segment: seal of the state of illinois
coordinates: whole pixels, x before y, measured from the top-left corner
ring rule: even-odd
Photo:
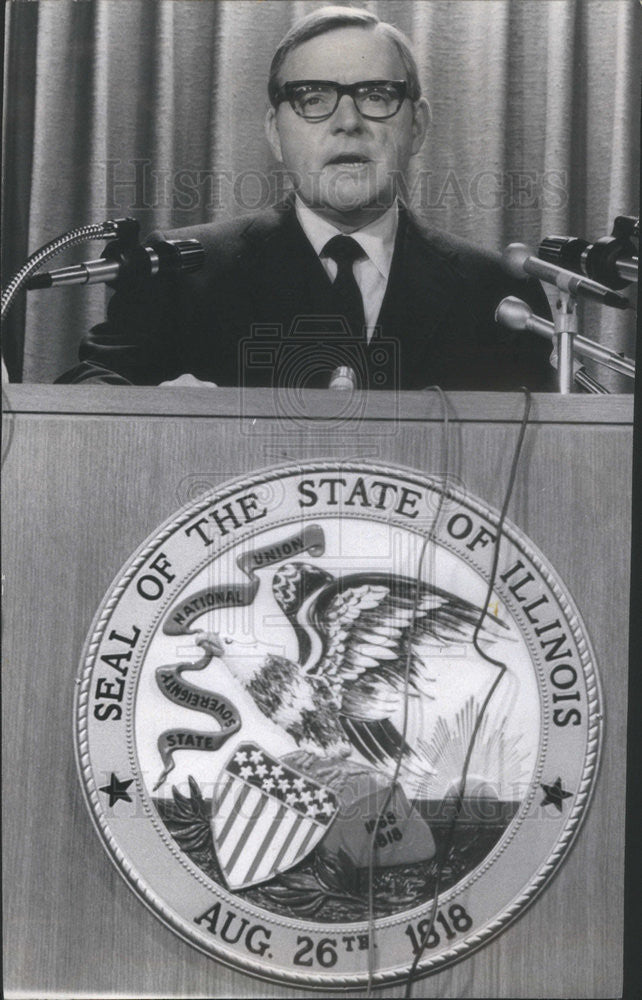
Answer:
[[[182,509],[147,540],[121,571],[97,614],[83,654],[76,701],[77,757],[86,799],[102,840],[131,887],[174,932],[216,959],[268,979],[327,989],[404,978],[419,952],[418,972],[432,972],[469,954],[498,933],[544,888],[569,849],[588,804],[598,759],[601,727],[600,687],[590,642],[570,595],[542,554],[512,524],[504,524],[491,598],[487,598],[499,516],[472,496],[410,470],[363,463],[316,462],[266,471],[224,486]]]

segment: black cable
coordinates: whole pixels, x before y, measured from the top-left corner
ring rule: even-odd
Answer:
[[[421,959],[433,930],[438,908],[440,883],[443,872],[443,867],[452,847],[456,824],[461,812],[469,767],[477,736],[489,704],[506,671],[506,664],[493,658],[479,646],[478,637],[488,610],[494,587],[499,557],[499,551],[507,510],[511,499],[531,406],[531,396],[528,388],[522,387],[524,395],[524,405],[519,434],[514,453],[505,495],[497,527],[497,539],[494,546],[493,559],[485,601],[473,635],[473,645],[480,656],[488,662],[500,669],[479,710],[469,742],[455,801],[455,808],[446,833],[438,863],[429,925],[418,948],[407,976],[404,1000],[412,1000],[412,985]],[[442,806],[446,805],[443,799]]]
[[[1,468],[3,468],[11,447],[13,441],[15,416],[12,409],[8,395],[2,386],[3,419],[2,436]]]
[[[412,640],[418,608],[424,558],[429,544],[434,538],[439,521],[447,489],[449,458],[449,428],[447,402],[444,391],[438,386],[431,386],[424,391],[436,391],[440,398],[442,413],[442,437],[440,465],[443,470],[444,484],[439,493],[439,498],[435,515],[429,529],[424,537],[417,566],[415,590],[408,633],[403,692],[403,718],[400,744],[393,776],[378,814],[370,839],[368,859],[368,982],[366,996],[371,998],[375,968],[374,939],[375,933],[374,894],[373,882],[376,839],[380,821],[387,810],[393,795],[399,787],[399,779],[407,736],[409,688],[412,657]]]

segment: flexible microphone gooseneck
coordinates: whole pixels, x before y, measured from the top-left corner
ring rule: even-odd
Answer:
[[[125,280],[134,280],[172,273],[197,271],[205,260],[205,250],[196,239],[183,240],[163,240],[153,241],[146,245],[136,245],[132,250],[109,252],[113,244],[108,244],[104,256],[98,259],[34,275],[26,285],[28,290],[42,289],[63,285],[110,283]]]

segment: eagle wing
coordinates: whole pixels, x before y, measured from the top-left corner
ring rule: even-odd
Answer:
[[[395,761],[402,750],[406,767],[418,764],[417,754],[410,748],[417,736],[426,732],[426,715],[432,712],[434,680],[430,674],[430,656],[443,655],[443,644],[471,642],[481,614],[481,608],[445,591],[421,582],[418,595],[416,580],[381,574],[354,574],[324,588],[311,609],[311,623],[322,634],[324,649],[320,659],[310,673],[324,680],[330,688],[347,736],[360,752],[373,763]],[[406,665],[409,659],[406,741],[402,738],[398,725],[403,716]],[[495,617],[479,633],[487,639],[508,628]]]

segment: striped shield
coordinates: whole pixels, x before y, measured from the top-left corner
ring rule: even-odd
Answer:
[[[229,888],[236,890],[262,882],[294,866],[312,850],[325,834],[338,809],[338,802],[332,790],[275,759],[255,743],[243,743],[235,751],[222,772],[220,791],[213,801],[212,830],[217,859]]]

